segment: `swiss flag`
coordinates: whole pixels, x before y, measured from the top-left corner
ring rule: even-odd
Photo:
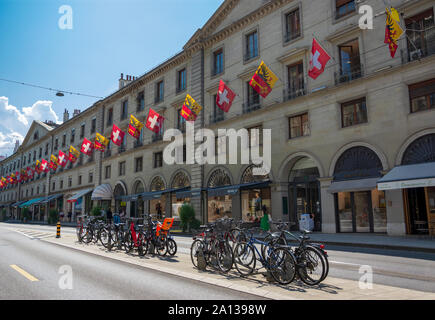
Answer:
[[[50,170],[48,160],[47,162],[44,158],[41,162],[41,164],[40,168],[42,172],[49,172]]]
[[[111,141],[118,146],[121,146],[122,143],[125,135],[125,132],[121,131],[114,123],[111,136]]]
[[[164,117],[160,115],[152,109],[150,108],[146,123],[146,127],[150,130],[156,133],[159,133],[163,125]]]
[[[28,178],[32,179],[34,175],[34,170],[32,168],[28,167],[26,169]]]
[[[58,160],[58,164],[63,167],[65,167],[67,163],[68,159],[68,158],[65,153],[63,153],[60,149],[59,151]]]
[[[310,64],[310,68],[308,74],[312,79],[315,79],[324,72],[325,68],[326,65],[331,58],[330,56],[322,47],[316,40],[314,37],[312,46]]]
[[[89,156],[92,154],[93,147],[93,143],[86,138],[84,138],[81,148],[81,152]]]
[[[216,99],[216,105],[225,112],[229,111],[236,96],[236,94],[227,86],[223,80],[220,81],[220,82],[218,91]]]

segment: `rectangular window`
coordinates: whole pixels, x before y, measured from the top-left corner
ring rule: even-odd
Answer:
[[[217,95],[214,95],[213,98],[213,108],[212,123],[216,123],[224,120],[224,111],[220,108],[219,107],[216,102],[217,100]]]
[[[223,58],[224,60],[223,53],[223,49],[220,49],[213,53],[213,69],[212,74],[213,76],[216,75],[223,73],[224,70],[223,65]]]
[[[435,78],[430,80],[415,84],[409,86],[409,90],[411,109],[411,113],[435,108]]]
[[[48,155],[49,144],[47,143],[45,147],[45,155]]]
[[[52,185],[52,191],[56,190],[55,189],[55,182],[53,182]],[[27,194],[27,191],[26,192]]]
[[[341,104],[342,118],[342,128],[368,122],[367,118],[366,99],[364,98],[345,103]]]
[[[107,126],[109,126],[113,125],[113,108],[110,108],[108,111],[107,122]]]
[[[123,176],[125,175],[125,171],[126,163],[124,160],[124,162],[120,162],[119,165],[119,176]]]
[[[123,120],[127,119],[128,113],[128,100],[126,100],[122,102],[121,111],[121,120]]]
[[[308,112],[304,114],[292,117],[289,118],[289,125],[290,139],[310,135],[308,116]]]
[[[181,69],[183,70],[178,71],[177,78],[177,92],[181,92],[185,90],[186,88],[186,69]]]
[[[152,142],[155,142],[163,140],[164,128],[164,122],[160,128],[159,132],[157,133],[154,132],[152,136]]]
[[[60,189],[63,189],[63,180],[61,180],[60,183]]]
[[[91,122],[91,134],[95,133],[96,131],[96,118],[93,118]]]
[[[39,160],[42,156],[42,148],[39,148],[39,152],[38,156]]]
[[[246,93],[247,91],[246,102],[244,108],[244,113],[247,113],[260,109],[260,96],[251,86],[248,81],[246,84]]]
[[[82,183],[82,177],[80,174],[78,177],[78,185],[81,185]]]
[[[80,137],[81,139],[84,138],[85,134],[85,124],[82,124],[80,130]]]
[[[262,146],[263,136],[263,128],[261,124],[260,126],[252,127],[248,129],[249,135],[249,145],[252,147],[257,147]],[[254,131],[253,132],[254,129],[258,129]]]
[[[298,62],[298,63],[291,65],[287,67],[288,77],[288,84],[287,93],[285,98],[288,100],[294,99],[294,98],[305,95],[304,73],[303,68],[303,62]]]
[[[54,150],[56,150],[57,152],[58,148],[58,138],[56,138],[55,141]]]
[[[358,39],[355,39],[339,46],[340,60],[340,76],[337,82],[344,82],[353,80],[361,77],[362,73],[359,50],[359,44]]]
[[[154,168],[159,168],[163,166],[163,153],[161,152],[157,152],[159,153],[154,153]]]
[[[145,107],[145,99],[144,92],[140,92],[137,97],[137,111],[139,112],[144,111]]]
[[[285,41],[287,42],[297,38],[301,36],[300,16],[299,9],[297,9],[285,15],[285,24],[286,22],[285,29]]]
[[[91,183],[93,182],[93,172],[89,172],[88,178],[88,182]]]
[[[177,129],[184,133],[185,131],[186,133],[186,120],[185,118],[181,116],[181,110],[182,110],[181,108],[177,110]]]
[[[70,177],[72,176],[68,177],[68,187],[71,187],[72,185],[72,177]]]
[[[111,177],[111,166],[106,166],[105,169],[105,179],[110,179]]]
[[[73,143],[74,143],[75,139],[75,129],[74,127],[71,131],[71,137],[70,142]]]
[[[158,103],[163,101],[164,99],[164,84],[163,80],[159,82],[156,85],[155,103]]]
[[[258,35],[257,31],[255,31],[247,35],[245,40],[246,42],[245,61],[252,59],[258,56]]]
[[[135,170],[136,174],[138,172],[142,172],[143,158],[141,157],[135,159]]]
[[[336,19],[340,18],[351,13],[355,11],[356,7],[355,6],[355,0],[336,0]]]
[[[412,61],[431,55],[435,53],[435,36],[434,27],[435,27],[433,10],[432,8],[415,16],[409,18],[405,20],[408,49],[408,61]]]

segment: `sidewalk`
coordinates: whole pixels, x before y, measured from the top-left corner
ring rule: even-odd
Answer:
[[[209,269],[204,272],[198,270],[193,267],[189,254],[180,252],[174,257],[161,257],[149,255],[141,258],[134,254],[128,255],[121,251],[108,252],[101,245],[88,245],[78,243],[75,235],[65,235],[60,239],[50,238],[42,239],[44,241],[112,259],[163,272],[227,288],[260,296],[265,298],[281,300],[361,300],[403,300],[424,299],[431,300],[435,299],[435,293],[430,293],[384,285],[374,284],[372,289],[360,289],[358,281],[329,277],[320,285],[311,287],[306,285],[298,280],[286,286],[282,286],[275,283],[269,283],[263,275],[259,274],[242,279],[234,269],[227,274],[220,274]]]
[[[54,225],[49,225],[48,222],[44,221],[27,221],[25,224],[23,221],[19,220],[7,220],[9,221],[4,221],[4,223],[12,224],[31,225],[53,226],[56,226]],[[78,223],[74,222],[61,222],[61,226],[66,227],[76,227]]]

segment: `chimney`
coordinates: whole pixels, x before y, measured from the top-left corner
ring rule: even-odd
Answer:
[[[63,121],[64,123],[68,121],[69,119],[69,113],[67,109],[65,109],[63,117]]]
[[[78,109],[74,109],[73,116],[74,117],[75,117],[80,114],[80,110]]]
[[[13,153],[16,153],[17,152],[20,145],[19,141],[17,139],[16,141]]]
[[[121,73],[121,76],[119,80],[119,89],[121,89],[126,86],[133,81],[137,78],[130,75],[126,75],[124,80],[124,75],[125,74]]]

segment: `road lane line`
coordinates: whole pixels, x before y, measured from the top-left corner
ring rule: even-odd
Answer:
[[[9,266],[18,272],[29,280],[33,282],[39,281],[39,280],[30,274],[26,272],[26,271],[15,265],[11,265]]]

